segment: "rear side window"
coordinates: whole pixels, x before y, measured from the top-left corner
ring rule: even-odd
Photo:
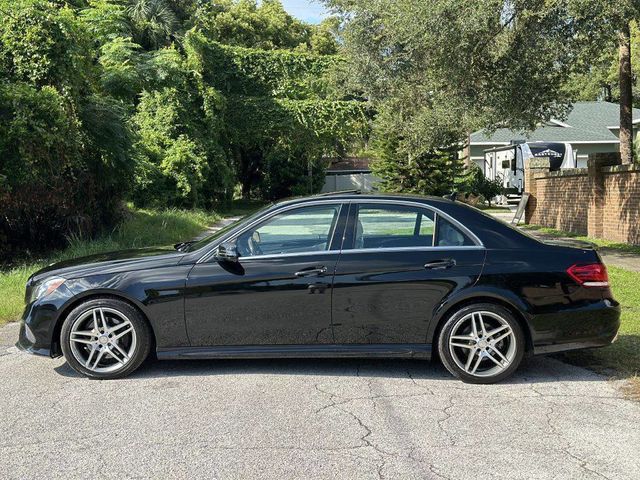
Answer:
[[[354,248],[359,249],[417,247],[424,247],[433,246],[435,226],[435,214],[430,210],[403,206],[372,204],[359,204],[357,208],[354,241]]]
[[[472,246],[476,244],[473,241],[455,225],[450,221],[439,215],[437,219],[437,230],[435,246],[442,247],[447,247]]]

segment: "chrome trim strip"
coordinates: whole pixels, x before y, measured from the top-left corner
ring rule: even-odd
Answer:
[[[336,255],[340,255],[340,250],[321,250],[317,251],[313,251],[297,252],[290,253],[272,254],[249,256],[243,257],[239,257],[240,261],[244,263],[249,262],[255,259],[261,260],[264,259],[281,258],[302,256],[317,255],[330,255],[328,254]]]
[[[433,251],[454,250],[458,251],[463,250],[482,250],[486,247],[478,245],[473,246],[455,246],[433,247],[428,246],[418,247],[395,247],[374,248],[368,249],[364,248],[358,249],[346,249],[341,251],[342,256],[343,255],[354,253],[366,253],[389,252],[419,251]]]

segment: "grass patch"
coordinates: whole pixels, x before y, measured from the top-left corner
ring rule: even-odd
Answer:
[[[570,232],[534,225],[519,225],[519,228],[538,232],[546,236],[574,238],[578,240],[588,241],[602,248],[614,250],[627,253],[640,254],[640,245],[633,245],[606,240],[602,239],[583,236]]]
[[[622,305],[621,325],[618,339],[612,345],[602,348],[571,352],[561,355],[568,361],[573,364],[589,368],[598,372],[629,380],[627,395],[640,399],[640,340],[640,288],[640,273],[634,272],[611,266],[608,269],[613,292],[616,299]]]
[[[513,211],[509,208],[507,207],[503,207],[493,206],[489,207],[488,205],[479,204],[477,205],[472,205],[476,208],[485,212],[486,213],[508,213]]]
[[[88,240],[73,237],[69,239],[69,245],[65,250],[54,253],[46,258],[34,259],[16,267],[0,271],[0,325],[19,318],[24,307],[24,292],[25,284],[30,274],[51,263],[67,259],[105,252],[133,248],[170,245],[182,241],[192,239],[221,218],[218,214],[201,211],[188,211],[173,209],[158,211],[159,210],[129,209],[124,221],[110,233],[96,239]]]

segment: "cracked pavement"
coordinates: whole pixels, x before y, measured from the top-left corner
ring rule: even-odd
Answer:
[[[17,352],[11,346],[17,335],[17,324],[0,328],[0,430],[0,478],[184,478],[249,479],[253,478],[436,479],[492,478],[621,479],[638,478],[640,470],[640,405],[624,399],[616,383],[592,372],[548,358],[529,359],[510,381],[495,386],[467,385],[453,379],[440,365],[416,360],[286,360],[150,362],[128,379],[96,382],[79,377],[60,359],[53,360]]]

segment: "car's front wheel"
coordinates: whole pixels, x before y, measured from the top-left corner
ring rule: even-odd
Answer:
[[[498,382],[510,376],[518,367],[523,357],[525,348],[525,338],[521,327],[510,311],[502,306],[486,303],[465,306],[450,316],[442,328],[438,343],[438,350],[441,360],[448,371],[465,382],[486,384]]]
[[[135,308],[126,302],[112,298],[99,298],[82,303],[70,312],[61,329],[61,345],[67,363],[76,371],[88,377],[100,379],[110,379],[123,377],[135,371],[149,354],[151,342],[151,333],[147,322]]]

